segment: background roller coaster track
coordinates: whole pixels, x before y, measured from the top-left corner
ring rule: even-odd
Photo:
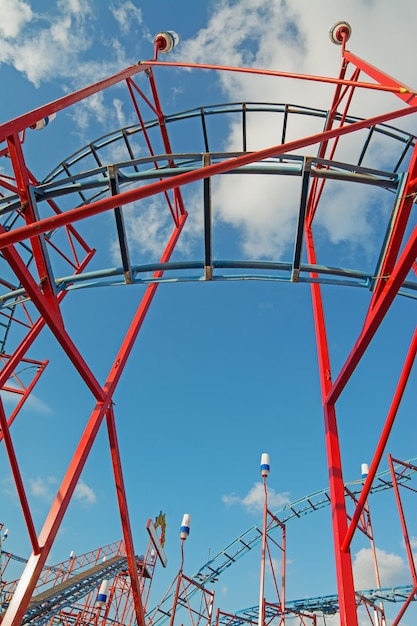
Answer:
[[[262,523],[260,522],[247,530],[201,567],[193,577],[195,581],[204,586],[217,582],[219,576],[254,548],[262,539]],[[300,518],[330,505],[329,489],[325,489],[313,493],[286,505],[275,511],[274,515],[283,523]],[[325,613],[334,613],[338,611],[338,601],[336,595],[290,602],[286,606],[295,610],[296,603],[300,603],[298,610],[319,610]],[[394,602],[404,600],[411,591],[411,586],[358,592],[359,596],[369,600],[382,600]],[[163,603],[147,614],[154,616],[151,624],[162,623],[170,617],[172,605],[172,594],[165,599]],[[373,495],[393,487],[390,471],[386,470],[376,475],[371,491]],[[363,480],[346,483],[345,495],[357,496],[361,493]],[[414,477],[416,470],[412,467],[407,467],[406,471],[396,472],[397,483],[405,483]],[[256,607],[238,612],[243,617],[242,622],[237,619],[236,625],[245,622],[243,614],[247,611],[254,611]],[[412,466],[417,460],[417,456],[408,461]]]

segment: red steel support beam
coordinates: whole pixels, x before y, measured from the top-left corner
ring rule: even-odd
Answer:
[[[417,225],[413,231],[399,258],[393,271],[379,299],[370,315],[368,315],[367,321],[360,335],[341,370],[326,399],[326,403],[334,404],[339,397],[375,334],[389,308],[417,257]]]
[[[328,130],[333,127],[334,117],[343,98],[346,92],[342,90],[348,88],[341,83],[337,83],[336,86],[326,122],[324,130]],[[311,226],[316,210],[319,198],[323,189],[325,180],[321,181],[319,193],[316,192],[319,186],[319,181],[316,177],[312,183],[312,187],[307,210],[308,218],[308,226]],[[338,79],[341,81],[345,79],[348,64],[342,56],[342,61]],[[317,156],[323,159],[327,151],[328,141],[326,141],[321,143]],[[348,103],[345,108],[345,113],[347,113]]]
[[[0,371],[0,390],[4,386],[6,382],[13,373],[18,364],[22,361],[25,355],[46,324],[46,321],[41,315],[31,328],[26,336],[19,345],[14,352],[9,358],[8,361]],[[76,274],[84,270],[90,260],[93,252],[84,259],[84,261],[75,273]],[[61,302],[68,292],[60,292],[57,299]]]
[[[417,189],[417,146],[415,146],[410,164],[408,170],[408,181],[404,191],[386,250],[385,257],[381,266],[380,276],[378,276],[374,292],[369,309],[371,310],[380,296],[386,282],[392,271],[396,261],[414,200]],[[347,50],[343,50],[343,58],[347,63],[351,63],[363,72],[375,80],[378,84],[388,86],[395,89],[394,94],[410,106],[417,104],[417,95],[409,87]]]
[[[386,247],[385,254],[380,270],[380,275],[376,277],[376,283],[371,301],[369,307],[369,312],[373,309],[383,290],[386,283],[392,272],[401,247],[411,211],[416,197],[417,187],[417,143],[414,148],[408,170],[407,178],[402,195],[400,199],[391,233]]]
[[[364,484],[347,533],[342,545],[342,550],[348,550],[356,528],[370,492],[371,487],[377,471],[396,417],[415,359],[417,351],[417,327],[416,327],[406,358],[404,365],[393,399],[389,412],[385,423],[372,461],[369,468],[369,472]]]
[[[40,377],[44,371],[48,363],[48,359],[42,363],[38,362],[32,362],[38,366],[38,368],[34,377],[28,386],[24,391],[22,396],[17,405],[12,412],[10,416],[7,421],[8,429],[10,427],[28,398]],[[0,443],[3,438],[3,430],[0,433]],[[8,391],[4,385],[1,387],[3,391]]]
[[[411,574],[415,592],[417,588],[417,576],[415,559],[411,545],[403,507],[400,495],[398,482],[396,476],[396,472],[394,467],[394,463],[400,464],[404,467],[412,467],[415,471],[417,468],[408,463],[404,463],[396,459],[393,459],[389,453],[388,459],[397,505],[400,517],[400,521],[404,539],[404,542],[407,554]]]
[[[111,368],[103,388],[103,397],[96,405],[89,419],[45,522],[39,537],[40,553],[31,555],[2,622],[2,626],[20,626],[22,620],[38,579],[52,546],[72,496],[105,414],[110,406],[113,395],[151,303],[158,287],[158,283],[152,283],[148,287],[140,303],[129,328]],[[187,217],[186,213],[181,217],[179,226],[173,232],[164,253],[161,258],[162,263],[168,261],[174,249]],[[162,270],[154,273],[155,280],[163,275]]]
[[[34,554],[39,552],[39,546],[36,532],[29,505],[24,487],[22,478],[19,466],[10,434],[5,413],[2,400],[0,398],[0,424],[4,441],[17,491],[23,514],[28,531]]]
[[[144,123],[143,118],[136,100],[135,95],[133,92],[133,87],[143,96],[142,92],[137,87],[137,86],[133,80],[129,79],[127,85],[138,120],[146,143],[151,156],[154,156],[154,152],[147,129]],[[174,210],[168,192],[165,190],[164,195],[176,227],[178,224],[178,216]],[[153,111],[158,118],[163,117],[162,112],[157,110],[149,103]],[[159,169],[159,164],[155,159],[154,163],[155,169]],[[172,160],[170,160],[168,165],[173,166]],[[171,153],[172,152],[170,148],[168,148],[167,153]],[[148,103],[147,98],[146,101]]]
[[[394,467],[393,462],[401,463],[388,454],[388,458],[391,474],[398,510],[399,512],[401,525],[411,573],[413,582],[413,588],[397,616],[392,623],[392,626],[396,626],[401,624],[401,620],[412,600],[414,600],[417,592],[417,578],[416,569],[413,552],[410,544],[410,540],[402,504]]]
[[[10,121],[0,124],[0,142],[4,141],[13,134],[21,132],[35,124],[42,119],[60,111],[87,98],[92,95],[104,90],[111,86],[123,81],[132,76],[146,70],[146,66],[139,64],[128,67],[116,74],[69,94],[20,116]]]
[[[138,626],[145,626],[145,620],[138,574],[138,570],[136,561],[126,495],[116,428],[113,407],[111,404],[106,414],[108,434],[117,496],[121,518],[122,528],[127,559],[128,569],[130,577],[131,587],[137,622]]]
[[[157,112],[158,121],[163,141],[164,149],[167,154],[171,154],[172,150],[165,122],[165,117],[163,113],[155,80],[154,74],[151,69],[147,74],[150,84]],[[173,191],[176,202],[175,204],[179,206],[180,212],[182,215],[185,211],[181,190],[176,186]],[[171,161],[170,166],[174,165]]]
[[[341,550],[341,546],[348,528],[343,475],[335,406],[326,404],[325,400],[332,386],[330,361],[320,283],[310,283],[313,308],[320,381],[323,404],[327,461],[328,466],[335,560],[338,590],[341,626],[354,626],[358,625],[351,557],[350,552]],[[316,257],[314,243],[311,228],[306,228],[306,245],[308,262],[316,265]]]
[[[51,309],[44,294],[40,290],[25,264],[13,246],[9,246],[3,250],[3,255],[16,275],[29,296],[52,332],[70,359],[96,399],[102,398],[103,394],[102,388],[96,379],[63,326],[61,316],[57,316]],[[4,228],[0,228],[4,233]]]
[[[399,81],[355,55],[347,50],[345,50],[343,55],[346,61],[351,63],[373,79],[380,85],[388,88],[392,93],[411,106],[415,105],[417,102],[417,96],[416,91],[405,85]]]
[[[157,66],[196,69],[206,69],[218,71],[226,71],[230,72],[252,74],[266,76],[286,78],[340,85],[358,87],[371,90],[388,92],[400,95],[408,94],[410,98],[416,98],[417,94],[416,91],[401,84],[385,84],[387,85],[380,84],[360,82],[337,78],[311,75],[293,73],[255,68],[247,68],[209,64],[151,61],[144,62],[145,67],[153,67]]]
[[[22,208],[23,216],[27,224],[35,223],[36,219],[36,212],[29,192],[30,176],[26,166],[20,140],[17,133],[7,139],[8,151],[18,188],[18,192]],[[56,298],[56,288],[49,261],[43,234],[32,238],[31,242],[34,258],[38,272],[41,289],[51,310],[55,317],[56,323],[63,324],[61,315]]]

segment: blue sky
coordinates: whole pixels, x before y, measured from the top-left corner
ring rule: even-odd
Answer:
[[[167,514],[169,570],[157,574],[152,593],[156,603],[180,565],[178,530],[184,512],[192,514],[191,534],[186,546],[186,571],[190,576],[211,556],[260,519],[258,492],[260,453],[271,454],[270,501],[276,507],[328,486],[311,301],[308,285],[255,281],[205,283],[187,282],[161,285],[115,396],[115,410],[136,549],[144,551],[146,520],[163,510]],[[339,65],[339,49],[329,41],[328,27],[345,18],[354,28],[348,48],[409,85],[417,85],[413,44],[417,10],[413,0],[400,0],[401,11],[393,11],[392,2],[324,0],[312,3],[229,0],[203,2],[74,0],[65,2],[0,0],[0,79],[6,94],[0,105],[1,123],[153,55],[153,34],[170,28],[180,35],[180,43],[167,60],[260,67],[320,75],[336,75]],[[36,526],[40,528],[94,404],[89,393],[50,334],[45,330],[30,351],[31,358],[51,360],[31,399],[13,426],[13,435]],[[299,182],[294,180],[229,176],[215,181],[213,255],[218,258],[289,260],[294,233],[294,203],[298,202]],[[361,464],[372,457],[402,366],[415,324],[414,301],[404,299],[396,301],[337,407],[346,481],[359,479]],[[338,184],[325,195],[317,218],[319,262],[371,272],[393,197],[386,192]],[[286,102],[328,108],[332,89],[324,85],[157,67],[155,75],[165,114],[230,101]],[[101,430],[48,561],[56,562],[118,539],[121,535],[105,430]],[[131,286],[76,291],[68,295],[63,307],[66,326],[99,380],[104,380],[143,291]],[[42,180],[61,160],[95,138],[133,121],[122,89],[118,89],[63,113],[41,133],[27,133],[25,155],[36,176]],[[288,525],[288,599],[330,594],[336,592],[329,511],[325,509]],[[333,375],[337,374],[358,335],[370,296],[368,290],[329,286],[323,289]],[[371,499],[384,587],[409,583],[392,492]],[[158,259],[167,230],[167,221],[157,200],[127,207],[125,214],[135,264]],[[257,603],[258,554],[246,557],[221,578],[216,591],[216,605],[231,612]],[[6,548],[19,555],[28,555],[29,545],[3,449],[0,455],[0,521],[11,529]],[[415,371],[403,400],[388,452],[403,460],[415,457]],[[119,265],[110,214],[81,224],[80,231],[98,251],[92,269]],[[190,217],[175,259],[201,258],[201,186],[191,185],[183,192]],[[354,98],[351,114],[362,116],[402,107],[395,97],[368,93]],[[356,536],[352,548],[358,588],[374,587],[367,544]],[[239,123],[232,115],[210,130],[215,149],[238,149]],[[275,121],[266,114],[249,120],[251,150],[271,145]],[[393,160],[396,147],[381,139],[371,147],[365,166],[384,169]],[[200,151],[201,138],[172,126],[171,138],[178,150]],[[315,120],[300,118],[289,129],[289,138],[319,131]],[[340,160],[357,158],[357,145],[348,141],[341,147]],[[416,132],[415,120],[403,119],[401,127]],[[7,164],[0,163],[0,172],[7,173]],[[408,530],[417,538],[416,525]]]

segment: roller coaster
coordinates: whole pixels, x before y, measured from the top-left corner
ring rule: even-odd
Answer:
[[[360,609],[374,626],[386,626],[385,603],[401,604],[391,624],[399,624],[417,596],[417,578],[411,540],[401,497],[402,490],[416,493],[411,480],[416,470],[415,461],[388,456],[389,470],[378,473],[413,366],[417,347],[415,331],[366,476],[359,483],[344,483],[336,411],[337,404],[395,300],[416,300],[417,228],[412,218],[417,192],[417,142],[414,134],[395,127],[399,120],[417,114],[417,93],[345,48],[352,29],[341,21],[331,29],[331,40],[341,48],[341,69],[337,78],[293,74],[270,70],[160,61],[160,55],[171,51],[177,40],[168,31],[155,36],[153,57],[0,125],[0,157],[5,164],[0,173],[0,240],[2,272],[0,282],[1,390],[18,398],[10,412],[0,400],[0,437],[3,441],[32,552],[27,559],[2,550],[1,587],[2,625],[9,626],[24,624],[108,624],[148,626],[169,620],[173,626],[179,608],[187,609],[192,626],[213,623],[214,593],[208,587],[260,542],[262,563],[259,605],[230,614],[217,611],[216,624],[284,624],[287,618],[307,624],[337,613],[341,626],[357,626]],[[139,557],[134,546],[116,426],[114,396],[158,287],[163,283],[208,283],[249,280],[308,284],[311,293],[324,424],[329,486],[273,512],[268,508],[267,473],[262,473],[265,497],[263,521],[239,536],[189,578],[184,572],[184,539],[181,535],[182,564],[172,586],[156,607],[149,609],[149,591],[157,561],[164,565],[163,536],[156,533],[157,522],[148,522],[149,542],[145,554]],[[47,368],[48,361],[35,358],[36,340],[46,328],[89,391],[93,406],[41,531],[37,532],[13,435],[13,426]],[[218,258],[213,253],[213,198],[217,190],[211,180],[218,176],[232,184],[249,175],[256,185],[259,175],[298,181],[297,212],[289,261]],[[163,112],[155,76],[161,68],[237,72],[333,85],[334,93],[329,108],[317,109],[292,104],[242,102],[200,107],[168,115]],[[101,425],[106,423],[114,483],[123,534],[122,541],[50,567],[46,563]],[[319,262],[313,229],[319,205],[333,182],[375,190],[389,198],[391,207],[371,270]],[[42,180],[29,168],[26,156],[27,133],[47,126],[56,115],[115,86],[124,86],[137,122],[102,136],[65,158]],[[139,284],[145,290],[102,384],[95,369],[82,355],[75,337],[64,322],[63,303],[75,290]],[[410,584],[389,589],[376,584],[375,589],[355,591],[350,550],[353,535],[359,530],[374,544],[368,505],[368,495],[392,488],[410,569]],[[285,593],[286,523],[329,506],[332,523],[337,595],[288,602]],[[323,286],[359,287],[370,292],[362,328],[336,378],[332,376],[322,294]],[[169,234],[156,259],[135,263],[124,206],[157,197],[163,199]],[[200,259],[173,257],[188,220],[184,187],[194,182],[201,187]],[[112,214],[121,266],[101,265],[99,227],[84,230],[97,238],[93,245],[81,234],[82,226],[108,213]],[[403,107],[361,118],[349,114],[352,97],[357,91],[396,96]],[[266,114],[275,120],[269,146],[251,150],[250,119]],[[281,583],[273,573],[276,597],[267,602],[263,585],[267,558],[274,573],[271,549],[278,548],[282,558]],[[239,148],[225,152],[220,133],[209,133],[213,123],[238,127]],[[394,159],[382,170],[364,164],[381,144]],[[19,579],[7,583],[6,576],[11,562],[25,564]],[[305,127],[304,121],[314,122],[315,133],[294,138],[288,129]],[[343,139],[356,140],[356,159],[344,146]]]
[[[98,616],[107,624],[129,623],[132,609],[130,597],[127,593],[121,608],[113,593],[120,585],[120,578],[126,585],[127,562],[121,541],[78,556],[73,555],[64,562],[45,568],[38,582],[37,591],[32,598],[22,622],[40,625],[57,623],[66,624],[77,624],[86,619],[97,620]],[[187,594],[187,602],[194,595],[198,595],[202,588],[213,587],[223,573],[260,544],[262,537],[262,522],[247,530],[201,567],[190,579],[192,585]],[[329,489],[324,489],[287,504],[274,513],[285,525],[330,505]],[[339,612],[338,598],[336,594],[312,598],[297,599],[285,603],[286,615],[294,617],[307,616],[332,616]],[[413,591],[411,584],[403,586],[355,591],[360,603],[404,603]],[[146,556],[137,556],[138,577],[148,586],[142,590],[143,598],[148,597],[157,559],[154,546],[163,551],[163,547],[155,538],[149,544]],[[172,592],[166,595],[159,605],[149,610],[147,617],[150,624],[162,624],[172,619],[178,609],[184,608],[185,602],[177,603]],[[259,619],[259,606],[239,610],[234,616],[219,613],[215,624],[238,626],[247,623],[257,623]],[[6,609],[19,581],[5,582],[8,562],[26,563],[27,559],[3,550],[4,565],[2,571],[2,609]],[[400,485],[412,485],[417,470],[416,459],[411,459],[402,471],[397,465],[393,480]],[[101,617],[101,607],[97,607],[98,590],[103,579],[111,581],[112,594],[109,598],[105,617]],[[389,470],[376,475],[371,494],[375,494],[395,487]],[[346,485],[346,498],[358,497],[364,481],[356,481]],[[277,606],[266,607],[266,618],[270,620],[277,617]],[[277,530],[278,526],[269,529],[270,534]],[[162,564],[167,565],[163,557]]]

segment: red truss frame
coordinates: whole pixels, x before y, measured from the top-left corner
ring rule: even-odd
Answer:
[[[3,618],[3,626],[20,625],[55,540],[62,521],[102,423],[106,423],[126,556],[134,618],[139,626],[145,625],[142,591],[138,576],[112,399],[165,269],[156,269],[109,370],[104,383],[100,383],[64,325],[61,308],[66,292],[58,290],[51,267],[51,256],[56,255],[70,267],[74,278],[86,268],[95,253],[77,232],[75,223],[106,211],[114,211],[120,226],[119,236],[123,237],[123,205],[163,192],[172,221],[171,236],[160,257],[161,268],[167,266],[188,217],[180,191],[182,186],[195,181],[209,180],[213,176],[315,144],[320,144],[319,158],[331,160],[341,136],[417,113],[417,93],[344,49],[348,34],[341,32],[342,63],[338,79],[270,71],[202,65],[192,67],[263,74],[332,84],[336,87],[324,131],[317,134],[214,163],[208,159],[200,169],[175,175],[121,192],[115,179],[108,197],[83,203],[77,207],[62,212],[53,200],[48,200],[51,215],[39,219],[31,188],[38,183],[26,164],[23,142],[26,130],[38,122],[114,85],[125,83],[156,168],[158,163],[143,121],[143,108],[151,110],[158,120],[161,140],[168,156],[172,151],[154,76],[154,67],[182,65],[151,60],[131,66],[112,76],[0,125],[0,155],[9,157],[14,176],[0,176],[0,187],[17,195],[20,205],[12,228],[0,228],[0,250],[22,292],[11,309],[5,311],[10,323],[18,325],[25,336],[10,355],[4,355],[0,379],[1,389],[10,391],[9,379],[18,379],[18,369],[22,363],[31,363],[37,372],[31,383],[21,388],[22,399],[11,416],[7,416],[4,406],[0,401],[0,426],[32,548],[32,553]],[[336,404],[409,273],[414,268],[417,255],[417,225],[406,239],[406,230],[417,191],[417,146],[414,146],[403,189],[362,329],[346,361],[334,381],[331,370],[321,289],[317,274],[311,273],[311,287],[324,417],[333,529],[333,537],[341,622],[342,626],[357,626],[357,603],[353,581],[350,545],[365,509],[368,496],[388,440],[417,351],[417,330],[411,341],[408,355],[360,497],[350,521],[346,511],[343,474],[336,414]],[[25,356],[41,331],[47,325],[91,393],[95,404],[40,533],[36,532],[12,438],[10,427],[47,363],[30,361]],[[371,118],[347,123],[350,101],[356,88],[394,93],[407,106]],[[309,264],[317,264],[312,222],[326,181],[315,178],[307,193],[299,219],[300,241],[304,240]],[[143,73],[149,82],[152,99],[146,96],[133,79]],[[50,235],[58,229],[65,231],[67,244],[55,244]],[[28,249],[35,262],[31,265],[26,263],[23,252]],[[128,256],[124,280],[131,281]],[[405,539],[407,535],[402,511],[398,503]],[[360,82],[359,77],[363,72],[373,82]],[[291,280],[298,280],[299,270],[295,266]],[[212,267],[207,266],[205,277],[210,280]],[[351,77],[346,79],[348,67],[354,68]],[[414,584],[417,578],[410,560]],[[169,167],[176,167],[173,158]]]

